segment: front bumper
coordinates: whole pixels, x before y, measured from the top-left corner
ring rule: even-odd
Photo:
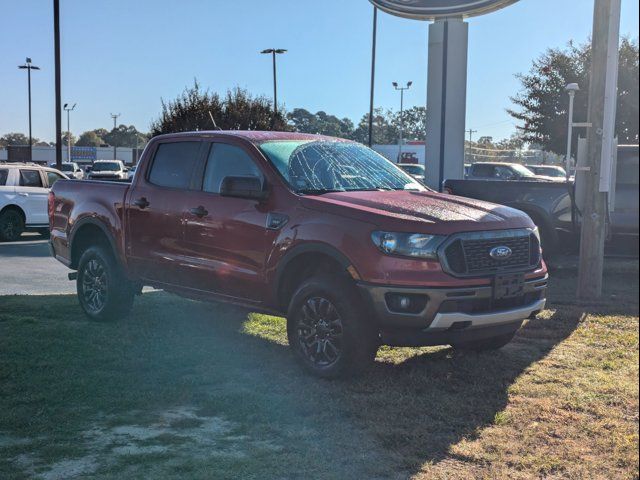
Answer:
[[[362,296],[370,307],[378,325],[382,328],[416,328],[434,331],[465,327],[480,327],[508,323],[525,319],[544,308],[548,275],[525,281],[522,297],[500,301],[493,300],[493,286],[444,288],[413,288],[375,285],[364,283],[357,284]],[[406,296],[411,299],[421,299],[424,303],[419,310],[408,313],[392,307],[389,299],[393,296]]]

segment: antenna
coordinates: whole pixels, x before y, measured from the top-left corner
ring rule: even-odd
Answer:
[[[223,130],[219,127],[218,127],[211,112],[212,111],[208,111],[209,116],[211,120],[215,130]]]

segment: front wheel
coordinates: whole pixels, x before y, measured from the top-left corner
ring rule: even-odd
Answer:
[[[78,267],[77,286],[77,292],[80,304],[86,315],[92,319],[99,320],[115,320],[126,316],[131,309],[135,292],[130,283],[125,277],[120,267],[110,251],[102,247],[97,246],[88,248],[81,256]]]
[[[287,331],[289,344],[298,359],[307,371],[319,377],[332,378],[357,374],[366,369],[374,360],[378,345],[377,330],[366,322],[363,305],[352,284],[347,280],[337,276],[327,275],[318,275],[303,282],[291,299],[287,316]]]
[[[25,226],[22,215],[14,209],[6,209],[0,216],[0,240],[7,241],[17,241],[23,233]]]

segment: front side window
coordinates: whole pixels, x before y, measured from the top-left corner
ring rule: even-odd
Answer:
[[[513,165],[510,165],[514,172],[515,171],[518,176],[523,177],[531,177],[536,175],[531,171],[531,170],[524,166],[522,165],[517,164]]]
[[[221,184],[223,179],[228,176],[253,176],[262,177],[261,172],[249,155],[242,148],[233,145],[218,143],[214,143],[211,148],[205,170],[202,189],[207,192],[219,193]]]
[[[42,180],[39,171],[35,170],[26,170],[20,169],[20,186],[31,187],[42,187]]]
[[[472,174],[477,177],[486,178],[494,177],[495,173],[495,169],[493,165],[487,164],[475,164],[472,168]]]
[[[155,154],[148,178],[149,182],[156,185],[166,187],[184,189],[189,189],[192,177],[197,164],[200,142],[196,141],[188,141],[184,142],[163,143],[159,145]]]
[[[389,161],[372,150],[358,143],[329,141],[273,141],[261,143],[260,148],[290,186],[295,193],[308,194],[321,193],[331,191],[401,190],[409,189],[422,191],[426,189],[418,184],[413,178]]]
[[[7,182],[8,176],[8,170],[6,169],[0,169],[0,186],[5,186]]]

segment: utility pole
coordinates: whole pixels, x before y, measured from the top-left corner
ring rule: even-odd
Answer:
[[[400,91],[401,96],[400,105],[400,123],[398,143],[398,154],[397,163],[401,163],[402,159],[402,153],[403,131],[403,99],[404,91],[409,89],[412,85],[412,81],[408,81],[405,87],[399,87],[397,82],[392,82],[392,84],[396,90]]]
[[[75,102],[72,107],[68,108],[68,104],[64,104],[63,108],[67,113],[67,162],[71,162],[71,142],[70,119],[70,112],[74,110],[76,106]]]
[[[466,131],[469,135],[469,141],[471,144],[472,140],[472,135],[475,133],[477,133],[477,130],[470,129]]]
[[[113,149],[113,160],[116,160],[116,148],[115,135],[117,119],[121,114],[120,113],[116,114],[111,113],[111,116],[113,120],[114,124],[113,130],[114,134],[114,139],[113,144],[114,142]]]
[[[617,90],[618,53],[621,0],[595,0],[592,36],[592,61],[590,74],[588,116],[587,141],[587,166],[588,170],[584,176],[585,184],[585,203],[582,215],[582,220],[577,295],[579,301],[592,301],[600,297],[602,290],[603,259],[608,205],[607,198],[608,186],[600,185],[601,170],[610,164],[613,147]]]
[[[373,143],[373,124],[374,102],[375,69],[376,55],[377,24],[377,8],[374,4],[373,9],[373,18],[372,41],[371,69],[370,92],[370,99],[368,129],[368,146],[371,147]]]
[[[61,109],[62,105],[61,100],[61,68],[60,35],[60,25],[59,0],[53,0],[54,20],[54,52],[55,74],[55,108],[56,138],[55,142],[56,156],[56,167],[60,170],[62,162],[62,113]]]
[[[40,70],[40,68],[36,66],[31,63],[31,58],[27,57],[24,65],[17,66],[20,69],[26,69],[28,74],[28,110],[29,132],[29,161],[33,161],[32,150],[32,124],[31,91],[31,70]]]

